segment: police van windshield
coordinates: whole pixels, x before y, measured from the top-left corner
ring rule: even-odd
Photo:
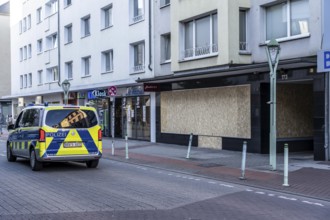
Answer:
[[[89,128],[94,126],[98,124],[97,118],[94,112],[94,111],[89,110],[73,109],[58,109],[56,110],[50,110],[47,112],[46,119],[46,125],[47,125],[54,128]]]

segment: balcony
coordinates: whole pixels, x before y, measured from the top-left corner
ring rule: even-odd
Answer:
[[[205,57],[215,55],[218,53],[218,44],[212,44],[214,45],[210,45],[202,47],[191,48],[184,50],[183,54],[183,58],[186,59],[192,59],[201,57]]]

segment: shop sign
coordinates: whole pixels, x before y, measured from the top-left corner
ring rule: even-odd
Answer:
[[[157,92],[161,91],[161,86],[160,84],[152,83],[144,83],[144,92]]]
[[[108,97],[108,95],[107,90],[90,90],[92,91],[88,91],[88,99],[92,99],[103,98]]]
[[[143,87],[141,86],[137,86],[133,87],[128,87],[127,90],[127,94],[128,96],[137,95],[143,95],[144,93]]]

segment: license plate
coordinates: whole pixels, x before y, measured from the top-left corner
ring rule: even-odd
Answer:
[[[80,142],[65,142],[64,144],[64,148],[73,148],[82,147],[82,143]]]

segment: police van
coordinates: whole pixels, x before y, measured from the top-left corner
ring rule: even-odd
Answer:
[[[49,106],[30,106],[24,109],[19,115],[15,123],[8,126],[9,134],[7,142],[7,159],[10,163],[16,161],[17,157],[26,158],[30,160],[30,165],[33,171],[41,170],[44,162],[64,161],[66,162],[71,161],[84,162],[88,168],[96,168],[102,155],[102,133],[98,118],[96,111],[93,107],[79,106]]]

